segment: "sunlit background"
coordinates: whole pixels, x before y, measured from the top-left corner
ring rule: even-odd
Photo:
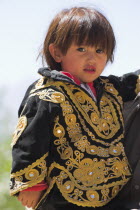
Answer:
[[[81,0],[25,0],[0,0],[0,69],[1,73],[0,82],[0,86],[8,89],[7,96],[12,109],[16,110],[28,85],[38,78],[37,69],[42,65],[40,60],[37,61],[36,59],[41,49],[44,38],[49,24],[56,13],[62,9],[76,5],[81,6],[93,6],[105,14],[110,21],[114,29],[115,35],[116,35],[117,45],[114,64],[108,65],[104,73],[106,75],[110,74],[121,75],[124,73],[136,70],[140,68],[139,53],[140,55],[140,0],[90,0],[85,1]]]
[[[140,0],[85,0],[87,1],[79,0],[0,0],[0,76],[0,140],[4,142],[4,146],[1,148],[0,152],[2,155],[3,164],[0,170],[3,177],[0,182],[0,190],[4,196],[0,199],[3,199],[0,209],[14,210],[16,205],[13,201],[8,205],[8,196],[7,192],[8,188],[8,182],[7,180],[10,163],[9,142],[5,147],[5,143],[10,141],[10,137],[11,133],[14,129],[17,118],[17,111],[21,101],[28,86],[35,80],[39,78],[37,72],[38,68],[42,66],[41,59],[36,60],[40,51],[45,35],[50,22],[56,13],[60,11],[61,9],[73,6],[93,6],[104,14],[109,20],[113,27],[116,36],[117,44],[114,63],[107,66],[103,74],[105,75],[114,74],[119,76],[127,72],[135,71],[135,70],[140,69],[140,61],[139,57],[140,49]]]

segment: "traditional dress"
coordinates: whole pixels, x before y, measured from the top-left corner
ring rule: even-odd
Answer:
[[[131,170],[129,166],[127,158],[125,154],[123,145],[124,137],[124,125],[122,113],[123,102],[134,99],[136,95],[135,90],[138,76],[134,74],[128,74],[121,78],[113,76],[105,77],[99,77],[94,83],[97,95],[96,99],[83,87],[78,85],[70,78],[55,70],[51,71],[46,68],[38,70],[42,78],[29,87],[20,107],[19,112],[19,121],[15,131],[12,143],[13,149],[12,148],[13,160],[11,175],[11,195],[15,195],[20,191],[24,190],[37,184],[44,180],[48,183],[48,187],[37,208],[43,204],[43,210],[47,209],[80,208],[89,209],[90,206],[99,209],[111,201],[128,181],[131,176]]]

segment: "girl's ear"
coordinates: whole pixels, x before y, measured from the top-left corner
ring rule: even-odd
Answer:
[[[57,63],[60,63],[62,60],[62,54],[60,50],[52,43],[49,45],[49,51],[51,55]]]

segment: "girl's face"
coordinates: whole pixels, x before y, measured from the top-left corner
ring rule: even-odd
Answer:
[[[88,83],[93,81],[100,76],[106,65],[107,61],[107,55],[102,49],[98,48],[86,46],[79,46],[72,44],[70,48],[68,50],[65,56],[60,51],[56,53],[59,57],[59,60],[56,60],[56,62],[60,62],[61,63],[62,71],[68,72],[79,79],[82,82]]]

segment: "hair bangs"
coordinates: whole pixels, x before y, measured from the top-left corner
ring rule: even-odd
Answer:
[[[88,14],[87,16],[87,10],[86,12],[83,8],[79,14],[78,10],[73,11],[72,15],[71,13],[71,18],[67,19],[61,20],[61,26],[64,26],[59,29],[59,35],[62,34],[59,38],[59,41],[55,45],[59,46],[63,53],[65,54],[72,43],[73,43],[79,46],[84,45],[99,47],[103,50],[108,54],[110,54],[109,38],[108,29],[108,22],[105,22],[104,18],[102,16],[98,16],[96,12],[93,15],[93,10],[91,14],[89,9]]]
[[[107,35],[103,29],[98,30],[96,27],[90,28],[91,29],[83,27],[80,32],[81,33],[77,34],[76,39],[74,41],[75,44],[79,46],[84,45],[90,46],[93,47],[93,46],[95,47],[99,47],[103,50],[107,52],[109,47],[108,44],[108,40],[107,42],[108,38]]]
[[[53,43],[60,49],[63,54],[66,54],[70,46],[73,44],[80,46],[84,45],[97,47],[104,51],[107,55],[108,59],[112,62],[113,62],[114,56],[113,52],[114,52],[116,42],[113,30],[109,22],[104,15],[103,15],[98,11],[92,8],[79,7],[75,7],[73,8],[64,10],[57,15],[56,16],[50,25],[49,29],[44,42],[43,52],[43,56],[44,56],[51,69],[56,69],[60,70],[61,68],[61,64],[56,62],[55,61],[51,55],[49,51],[49,46],[52,42]]]

